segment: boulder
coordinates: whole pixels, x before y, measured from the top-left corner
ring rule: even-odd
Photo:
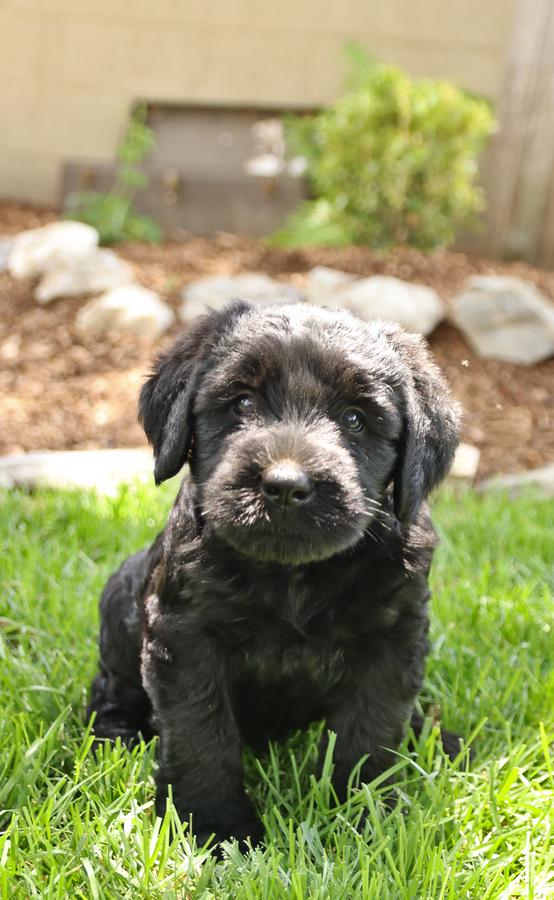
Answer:
[[[543,467],[519,473],[504,475],[498,475],[484,481],[478,487],[479,491],[500,490],[507,491],[512,495],[516,495],[522,491],[532,488],[539,491],[544,497],[554,497],[554,463]]]
[[[316,266],[310,270],[307,276],[307,281],[306,292],[309,302],[320,305],[328,305],[332,300],[337,291],[349,284],[355,280],[355,276],[351,274],[339,270],[324,266]]]
[[[133,272],[131,266],[117,256],[112,250],[96,249],[88,256],[74,260],[67,259],[56,263],[44,273],[34,293],[35,299],[41,303],[47,303],[56,298],[95,293],[112,289],[133,282]]]
[[[173,323],[175,316],[170,307],[161,300],[157,294],[139,285],[129,285],[114,289],[90,301],[78,311],[76,318],[76,327],[83,335],[100,334],[111,331],[127,333],[154,338],[166,331]]]
[[[533,284],[520,278],[504,276],[475,276],[469,279],[461,293],[454,299],[451,315],[452,321],[458,327],[474,350],[481,356],[523,365],[532,365],[554,355],[554,306],[538,290]]]
[[[480,458],[480,450],[473,445],[461,442],[457,447],[454,460],[448,476],[448,479],[473,481],[477,474]]]
[[[80,451],[47,451],[16,454],[0,457],[0,487],[8,488],[18,486],[31,488],[38,487],[50,487],[67,489],[78,488],[94,488],[100,492],[110,494],[116,492],[118,484],[139,478],[143,481],[151,481],[153,469],[152,452],[145,448],[131,449],[86,450]]]
[[[213,277],[202,279],[192,283],[183,290],[183,304],[180,311],[181,321],[188,323],[209,309],[219,309],[232,299],[240,299],[266,305],[281,301],[296,301],[304,299],[300,291],[289,285],[278,282],[263,273],[248,273],[240,275],[225,277]]]
[[[8,271],[14,278],[36,277],[59,265],[78,265],[80,261],[90,257],[95,251],[98,245],[98,232],[92,227],[80,222],[68,221],[58,221],[39,228],[22,232],[16,236],[8,258]]]
[[[429,335],[446,314],[445,306],[436,292],[427,286],[409,283],[393,277],[385,276],[373,276],[368,278],[357,280],[339,289],[329,299],[325,305],[347,309],[365,320],[377,319],[393,321],[398,323],[407,330],[425,335]]]

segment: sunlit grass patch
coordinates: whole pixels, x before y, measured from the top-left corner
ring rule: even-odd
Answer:
[[[0,883],[4,897],[219,898],[421,898],[541,898],[554,896],[554,786],[552,752],[554,724],[553,506],[535,497],[520,498],[441,495],[433,506],[442,541],[433,570],[433,644],[421,706],[472,741],[473,760],[462,754],[454,765],[443,756],[431,721],[414,751],[405,743],[396,755],[396,806],[387,808],[384,783],[362,786],[344,806],[337,805],[330,783],[331,757],[321,780],[314,777],[319,725],[276,746],[262,760],[246,754],[247,784],[266,825],[266,847],[244,856],[230,843],[221,863],[189,844],[186,824],[156,819],[153,808],[154,743],[128,751],[117,745],[94,755],[83,719],[86,693],[96,666],[97,600],[105,579],[124,556],[151,541],[165,520],[174,488],[158,491],[143,487],[123,490],[117,498],[100,498],[90,493],[2,493],[0,616],[0,808]]]

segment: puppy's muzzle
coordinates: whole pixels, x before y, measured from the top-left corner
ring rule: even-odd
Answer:
[[[340,434],[334,423],[320,419],[259,427],[253,426],[230,436],[226,450],[211,477],[203,486],[200,500],[205,518],[221,538],[244,554],[261,561],[292,565],[304,564],[329,557],[359,540],[374,513],[359,479],[356,462],[340,440]]]
[[[288,508],[295,508],[308,503],[313,496],[314,488],[312,480],[303,468],[294,461],[285,459],[272,464],[262,473],[262,490],[264,497],[271,505],[275,505],[284,510]]]

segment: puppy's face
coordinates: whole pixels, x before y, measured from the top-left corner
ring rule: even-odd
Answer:
[[[325,558],[359,541],[379,507],[380,500],[392,474],[402,425],[393,390],[381,365],[369,365],[368,353],[364,355],[354,321],[339,322],[336,316],[294,306],[241,318],[215,352],[194,402],[194,442],[190,466],[197,484],[201,510],[218,534],[241,552],[261,560],[297,564]]]
[[[346,314],[298,304],[266,308],[235,306],[223,314],[212,314],[185,345],[160,361],[157,372],[143,390],[141,410],[147,433],[150,429],[162,478],[172,474],[184,443],[190,444],[190,468],[197,487],[201,515],[222,539],[247,556],[288,565],[302,564],[327,558],[359,541],[380,509],[384,493],[401,466],[407,439],[407,422],[416,392],[413,369],[393,341],[403,335],[393,326],[361,322]],[[416,338],[417,353],[424,354],[433,375],[438,375]],[[160,414],[164,380],[169,400]]]

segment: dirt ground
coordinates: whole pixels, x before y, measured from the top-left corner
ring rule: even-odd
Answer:
[[[61,300],[40,307],[32,298],[33,282],[15,280],[0,272],[0,401],[3,427],[0,431],[0,454],[34,450],[140,446],[145,439],[136,419],[136,395],[153,356],[180,332],[178,324],[158,342],[112,336],[102,339],[84,339],[74,330],[75,313],[88,298]],[[512,274],[529,279],[554,301],[554,272],[546,272],[522,263],[501,263],[446,250],[428,255],[404,248],[382,257],[364,248],[293,250],[271,249],[259,240],[222,234],[210,239],[189,238],[157,246],[136,244],[119,246],[118,253],[133,266],[138,282],[158,292],[178,312],[182,287],[203,276],[236,274],[245,271],[260,271],[302,288],[306,273],[316,264],[340,268],[360,276],[386,274],[430,285],[447,301],[459,290],[468,276],[478,273]],[[529,368],[478,358],[452,326],[443,323],[430,338],[430,345],[465,410],[463,438],[481,449],[479,479],[497,472],[512,472],[539,466],[554,461],[554,359]],[[56,212],[9,202],[0,202],[0,237],[53,221]]]

